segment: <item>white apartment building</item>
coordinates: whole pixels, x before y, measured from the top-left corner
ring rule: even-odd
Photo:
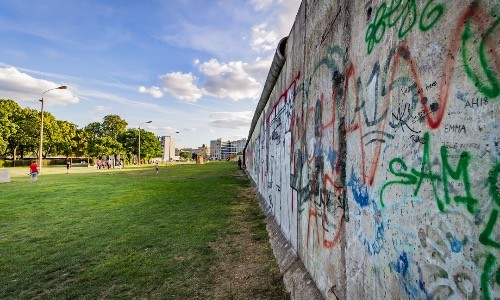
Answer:
[[[210,145],[210,158],[216,160],[225,160],[230,157],[235,155],[239,152],[242,152],[245,146],[247,140],[243,139],[235,141],[224,141],[220,138],[216,140],[211,140]]]
[[[162,161],[165,162],[176,160],[178,160],[178,158],[175,154],[175,140],[173,137],[169,136],[163,136],[159,137],[160,142],[161,140],[162,146]]]

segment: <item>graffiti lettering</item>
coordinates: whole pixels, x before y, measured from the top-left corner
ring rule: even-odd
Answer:
[[[385,34],[386,28],[394,27],[399,22],[398,38],[403,38],[413,27],[416,23],[416,22],[419,17],[419,27],[421,31],[426,31],[433,27],[435,23],[439,20],[445,8],[440,4],[431,7],[432,0],[427,1],[420,17],[417,16],[417,9],[415,0],[392,0],[388,6],[387,2],[383,2],[378,8],[373,22],[368,26],[365,37],[365,41],[367,44],[367,51],[369,55],[372,51],[374,46],[381,41]]]
[[[479,45],[479,59],[482,70],[485,74],[486,78],[483,76],[477,74],[470,65],[469,57],[471,56],[468,52],[467,42],[472,38],[472,35],[470,27],[471,23],[471,19],[468,19],[465,28],[461,37],[462,39],[462,59],[464,62],[464,67],[467,75],[481,93],[488,97],[493,98],[497,97],[500,93],[500,88],[498,80],[499,67],[498,63],[488,63],[485,49],[487,41],[495,44],[490,46],[493,51],[496,51],[497,44],[493,41],[488,40],[495,30],[495,29],[500,23],[500,17],[498,17],[489,29],[487,29],[484,35],[482,35],[480,44]],[[497,57],[494,55],[494,60],[498,62]],[[495,71],[492,67],[497,69]],[[478,24],[482,27],[482,24]]]
[[[444,132],[447,133],[466,133],[466,130],[465,125],[454,125],[446,124],[444,128]]]
[[[390,181],[383,185],[380,194],[380,203],[383,208],[385,205],[383,199],[383,192],[390,186],[395,184],[412,185],[416,185],[413,193],[414,197],[418,195],[424,180],[429,180],[431,184],[438,207],[441,211],[445,211],[445,205],[450,204],[449,178],[456,180],[462,180],[465,191],[465,196],[454,196],[454,202],[466,205],[467,209],[470,213],[474,213],[476,209],[475,206],[479,201],[472,196],[469,177],[468,169],[470,158],[470,154],[465,151],[461,153],[456,169],[452,168],[448,160],[447,148],[443,145],[440,150],[440,156],[442,164],[442,174],[433,173],[430,152],[429,133],[424,133],[424,144],[420,171],[413,168],[407,173],[408,167],[401,158],[394,158],[389,163],[389,172],[402,179]],[[438,195],[437,182],[441,182],[443,186],[444,200]],[[394,169],[398,166],[401,171]]]
[[[468,98],[465,102],[465,108],[477,108],[488,104],[488,98],[486,97],[482,97],[478,98],[472,98],[469,102]]]

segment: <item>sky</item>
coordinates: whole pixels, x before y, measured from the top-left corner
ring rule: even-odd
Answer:
[[[116,114],[126,120],[130,128],[143,128],[159,136],[170,135],[176,140],[176,147],[197,148],[216,139],[235,140],[247,137],[251,121],[279,40],[289,34],[300,4],[301,0],[143,0],[139,1],[113,0],[104,1],[92,0],[69,1],[65,0],[1,0],[0,8],[0,99],[13,99],[22,107],[40,109],[40,99],[46,90],[63,85],[67,86],[68,90],[54,90],[44,94],[44,108],[58,119],[72,122],[81,128],[92,122],[100,122],[105,115]]]

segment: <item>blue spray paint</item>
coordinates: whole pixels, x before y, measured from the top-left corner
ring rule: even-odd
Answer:
[[[466,97],[468,96],[468,92],[463,93],[463,92],[458,91],[456,95],[457,98],[462,101],[465,102],[467,101]]]
[[[460,241],[454,236],[450,233],[447,233],[446,236],[450,244],[451,251],[455,253],[458,253],[462,251],[462,242]]]
[[[331,146],[330,148],[329,146],[327,159],[331,166],[332,170],[335,170],[337,165],[338,151],[332,150]]]
[[[353,169],[351,172],[350,181],[348,182],[348,186],[350,186],[352,191],[355,202],[359,204],[361,207],[365,207],[369,205],[370,202],[367,188],[361,180],[361,179],[356,177],[356,176]]]
[[[373,220],[373,224],[368,224],[367,228],[371,228],[372,234],[367,234],[361,230],[358,233],[358,240],[363,245],[364,251],[370,255],[379,254],[383,248],[384,244],[383,242],[385,231],[384,225],[382,221],[381,214],[376,202],[369,197],[368,189],[361,179],[356,176],[356,175],[353,169],[351,172],[350,180],[347,185],[350,186],[355,202],[359,205],[356,209],[357,216],[355,222],[358,229],[365,228],[361,223],[370,219]],[[374,219],[367,217],[366,220],[363,216],[362,210],[369,210],[368,215],[372,215]],[[370,211],[370,204],[371,204],[371,210]]]
[[[409,272],[409,266],[408,257],[406,252],[402,252],[402,253],[399,257],[397,262],[391,264],[395,271],[399,273],[401,276],[399,279],[400,284],[403,286],[407,294],[414,298],[418,298],[420,294],[419,288],[422,291],[423,283],[418,280],[414,280],[414,276]],[[418,288],[413,285],[414,282],[417,282],[419,286]]]
[[[406,276],[408,268],[408,260],[406,252],[403,252],[399,257],[398,261],[397,262],[392,264],[395,271],[399,273],[404,277]]]

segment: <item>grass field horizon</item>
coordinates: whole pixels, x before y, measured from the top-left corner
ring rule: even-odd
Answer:
[[[73,168],[68,175],[64,167],[44,167],[37,183],[30,183],[27,168],[11,168],[12,182],[0,184],[0,288],[0,298],[92,298],[129,298],[176,299],[211,298],[215,283],[213,266],[216,258],[212,245],[228,234],[226,230],[231,222],[231,207],[239,203],[237,190],[250,187],[248,179],[236,176],[236,163],[218,162],[201,165],[191,164],[185,165],[161,166],[159,175],[155,174],[153,165],[106,170],[97,170],[93,168]],[[275,293],[282,287],[277,284],[262,293]]]

